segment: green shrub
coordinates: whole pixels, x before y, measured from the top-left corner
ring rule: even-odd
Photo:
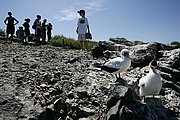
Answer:
[[[0,35],[5,35],[5,30],[4,30],[0,28]]]
[[[64,48],[77,49],[81,49],[80,46],[80,42],[72,38],[68,38],[63,36],[64,35],[57,35],[53,37],[52,40],[51,44],[54,46],[58,46]],[[93,41],[89,41],[88,44],[88,48],[89,50],[92,49],[93,46],[97,44],[97,42]]]
[[[173,45],[180,46],[180,42],[176,41],[173,41],[172,43],[171,41],[171,45]]]
[[[127,39],[122,37],[123,38],[118,38],[120,37],[116,38],[109,38],[109,41],[113,41],[111,42],[118,41],[127,41]]]

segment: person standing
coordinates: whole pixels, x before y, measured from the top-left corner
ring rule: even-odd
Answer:
[[[51,39],[51,37],[52,31],[51,33],[52,29],[52,24],[50,23],[48,23],[47,28],[47,33],[48,43]]]
[[[23,42],[26,43],[29,41],[30,37],[30,28],[29,30],[30,27],[29,22],[30,24],[30,19],[28,18],[24,20],[26,21],[23,23],[25,35],[25,38]]]
[[[19,23],[19,21],[13,17],[12,16],[12,12],[8,12],[8,16],[9,15],[4,21],[4,22],[7,26],[6,31],[7,34],[6,39],[6,43],[9,37],[9,34],[12,36],[10,37],[12,42],[13,39],[13,36],[15,32],[15,25]]]
[[[47,26],[46,24],[47,20],[45,19],[44,18],[41,29],[42,31],[42,44],[45,44],[46,40],[45,42],[46,38],[46,34]]]
[[[41,23],[40,19],[41,21],[41,16],[39,15],[37,15],[37,18],[34,22],[32,28],[35,29],[35,35],[37,44],[36,42],[36,44],[39,45],[40,45],[41,31]]]
[[[78,40],[79,40],[81,45],[81,49],[87,49],[87,45],[88,45],[86,38],[86,37],[87,30],[89,34],[90,32],[90,28],[89,27],[88,20],[85,16],[85,10],[81,10],[79,11],[78,12],[80,16],[80,19],[79,17],[76,31],[78,35]]]

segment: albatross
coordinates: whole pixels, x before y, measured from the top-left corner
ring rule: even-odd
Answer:
[[[95,67],[102,68],[100,69],[110,73],[114,73],[116,76],[116,78],[118,78],[117,74],[119,74],[119,79],[120,77],[120,73],[123,72],[127,71],[127,70],[131,65],[131,59],[129,57],[129,53],[128,49],[122,49],[120,53],[121,57],[118,57],[111,59],[104,64],[102,65],[94,65]]]
[[[154,63],[155,57],[149,64],[149,73],[147,74],[139,80],[139,85],[138,83],[139,89],[139,95],[144,98],[143,99],[144,101],[145,97],[145,96],[152,95],[153,95],[154,98],[154,95],[158,95],[162,87],[162,82],[161,77],[159,73],[156,68],[157,66],[152,65],[153,61]],[[157,65],[157,62],[156,63]]]

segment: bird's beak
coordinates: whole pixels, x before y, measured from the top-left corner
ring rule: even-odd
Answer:
[[[150,67],[153,71],[153,72],[157,71],[155,70],[159,68],[158,66],[154,66],[150,65]]]
[[[124,53],[124,57],[125,56],[131,60],[131,58],[130,58],[128,53]]]
[[[129,55],[125,56],[130,59],[132,62],[132,58],[129,57]]]

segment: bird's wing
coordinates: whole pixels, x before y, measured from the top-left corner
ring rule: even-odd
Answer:
[[[111,68],[120,69],[121,68],[123,59],[119,57],[115,58],[114,58],[105,63],[104,65]]]

